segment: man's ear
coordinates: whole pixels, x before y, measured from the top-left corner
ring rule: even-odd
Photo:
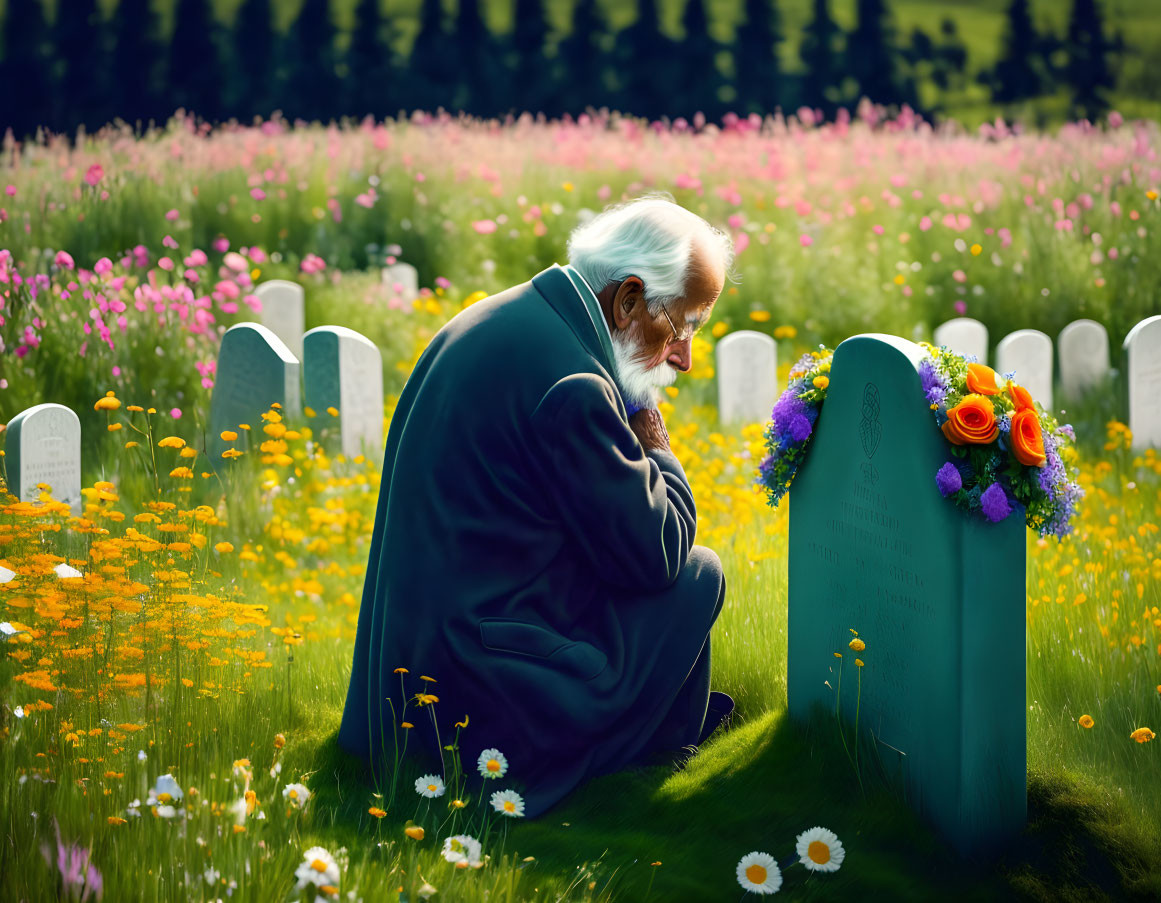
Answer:
[[[644,301],[643,294],[643,283],[637,276],[628,276],[618,288],[613,300],[612,309],[614,321],[618,329],[625,329],[632,320],[634,313]]]

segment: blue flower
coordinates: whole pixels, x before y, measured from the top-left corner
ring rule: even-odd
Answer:
[[[988,520],[994,523],[1002,521],[1011,511],[1011,506],[1002,486],[997,482],[991,484],[982,494],[980,498],[981,509]]]
[[[935,479],[937,487],[944,498],[961,490],[963,484],[960,472],[952,462],[947,462],[938,471]]]

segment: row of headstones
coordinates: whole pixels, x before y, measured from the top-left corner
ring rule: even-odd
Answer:
[[[338,410],[338,445],[345,456],[376,455],[382,451],[384,402],[381,352],[372,341],[343,326],[320,326],[306,333],[303,340],[304,358],[302,363],[270,329],[259,323],[240,323],[226,330],[219,353],[216,382],[211,400],[209,451],[215,462],[229,461],[220,455],[231,446],[245,450],[247,433],[237,427],[244,422],[256,429],[271,402],[278,402],[290,416],[298,416],[303,394],[306,405],[328,420],[327,408]],[[81,515],[81,425],[77,413],[65,405],[44,402],[19,413],[8,425],[4,439],[10,492],[22,501],[37,501],[39,482],[51,485],[53,497],[69,504],[74,515]],[[228,430],[238,433],[237,442],[225,442],[220,434]],[[300,377],[305,385],[305,393],[300,392]],[[257,433],[256,443],[267,438]]]
[[[349,327],[330,325],[315,327],[302,336],[302,361],[273,330],[260,323],[238,323],[225,332],[220,346],[210,408],[210,434],[207,448],[214,462],[222,460],[222,453],[232,447],[244,451],[248,442],[245,431],[237,431],[242,422],[256,429],[262,414],[275,402],[281,405],[285,416],[297,419],[305,404],[320,417],[328,417],[328,408],[338,409],[338,445],[345,456],[377,456],[383,448],[384,389],[381,351],[375,343]],[[220,436],[225,431],[237,432],[238,440],[226,441]],[[292,285],[301,296],[302,288],[294,283],[285,283],[277,290],[285,291]],[[255,445],[264,440],[263,435],[255,433]]]
[[[261,302],[259,321],[276,335],[299,360],[303,360],[305,328],[305,298],[302,286],[292,281],[277,279],[270,279],[258,285],[254,292]],[[381,269],[381,280],[393,297],[409,302],[419,296],[417,270],[411,264],[396,263]]]
[[[778,396],[776,342],[766,334],[744,330],[729,334],[716,345],[719,415],[723,423],[765,422]],[[1161,447],[1161,315],[1143,320],[1129,332],[1124,344],[1128,405],[1128,421],[1135,448]],[[1110,375],[1108,334],[1103,324],[1087,319],[1073,322],[1063,329],[1058,339],[1061,388],[1070,398],[1075,398]],[[995,369],[1001,373],[1015,372],[1021,384],[1048,410],[1053,410],[1053,341],[1041,331],[1026,329],[1011,333],[997,344]],[[956,318],[935,329],[934,344],[945,345],[958,353],[975,356],[981,363],[987,363],[988,335],[985,325],[971,318]]]

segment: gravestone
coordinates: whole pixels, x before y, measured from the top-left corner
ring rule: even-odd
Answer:
[[[1031,329],[1023,329],[1009,334],[997,344],[995,369],[999,374],[1014,373],[1014,380],[1030,392],[1034,400],[1039,402],[1047,411],[1053,411],[1053,357],[1051,340],[1045,333]]]
[[[723,424],[762,422],[769,418],[778,395],[777,384],[777,360],[776,343],[770,336],[756,331],[742,330],[728,335],[718,342],[715,350],[718,385],[719,417]]]
[[[418,275],[416,268],[410,264],[399,262],[383,268],[381,272],[382,281],[392,296],[398,296],[403,300],[409,302],[419,296]]]
[[[241,423],[249,424],[254,437],[252,447],[256,450],[265,438],[261,416],[273,402],[281,403],[283,417],[297,418],[300,413],[300,363],[278,336],[261,324],[239,323],[227,330],[223,336],[218,358],[215,384],[211,395],[209,451],[214,464],[231,460],[222,458],[222,452],[231,447],[244,451],[251,447],[246,431],[238,428]],[[238,432],[238,439],[232,443],[221,440],[220,433],[226,430]]]
[[[259,284],[253,293],[261,300],[260,322],[277,335],[296,358],[301,361],[303,352],[303,340],[305,316],[304,307],[304,288],[296,282],[279,279],[272,279]]]
[[[81,474],[81,428],[78,416],[70,407],[53,403],[43,403],[27,409],[14,417],[6,428],[5,451],[9,491],[22,501],[37,501],[39,497],[38,482],[50,485],[52,498],[69,504],[73,515],[79,517],[82,513]]]
[[[960,317],[947,321],[935,329],[933,345],[946,346],[957,353],[976,357],[979,363],[987,364],[988,334],[986,326],[975,319]]]
[[[383,452],[384,403],[382,357],[378,346],[356,331],[340,326],[321,326],[308,331],[304,338],[305,357],[303,363],[304,401],[326,425],[332,418],[325,410],[333,405],[338,411],[342,453],[350,458],[362,454],[374,459]]]
[[[1100,323],[1090,319],[1081,319],[1068,324],[1059,334],[1057,342],[1060,378],[1062,393],[1070,398],[1077,398],[1090,388],[1106,379],[1110,371],[1110,360],[1107,329]]]
[[[1021,516],[1012,514],[996,525],[965,513],[939,494],[934,474],[952,456],[925,399],[917,369],[925,353],[919,346],[891,335],[860,335],[841,342],[834,355],[829,386],[810,448],[790,492],[788,604],[788,703],[791,716],[804,721],[817,704],[833,719],[841,664],[841,714],[848,727],[854,723],[860,673],[859,732],[866,731],[885,768],[902,781],[909,802],[965,854],[994,852],[1022,829],[1026,819],[1025,527]],[[849,649],[852,628],[867,645],[861,653]]]
[[[1161,448],[1161,315],[1141,320],[1128,334],[1123,345],[1128,396],[1128,424],[1133,436],[1132,443],[1134,449]]]

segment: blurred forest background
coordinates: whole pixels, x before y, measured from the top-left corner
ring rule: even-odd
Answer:
[[[1096,117],[1114,107],[1127,116],[1161,117],[1161,0],[639,0],[635,3],[589,0],[116,0],[0,0],[0,133],[10,127],[18,138],[34,135],[39,125],[58,133],[95,129],[118,118],[141,127],[163,123],[180,107],[213,124],[235,118],[244,124],[279,109],[290,120],[381,119],[422,108],[500,117],[525,111],[557,116],[603,106],[652,118],[719,120],[728,110],[742,115],[810,107],[828,118],[866,97],[880,104],[909,105],[930,119],[950,117],[971,125],[1000,116],[1041,127],[1071,119]]]

